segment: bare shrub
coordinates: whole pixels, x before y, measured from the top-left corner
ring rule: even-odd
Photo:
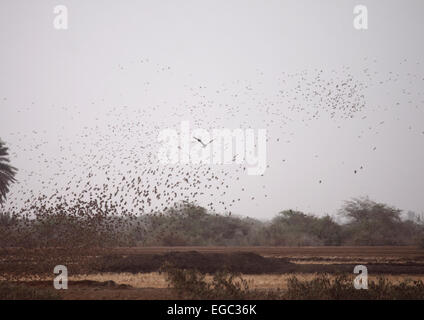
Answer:
[[[0,300],[57,300],[61,299],[59,295],[52,289],[39,288],[35,288],[22,284],[15,283],[2,281],[0,283]]]
[[[176,268],[169,264],[165,264],[161,271],[166,273],[166,277],[170,287],[176,290],[179,297],[186,299],[202,299],[213,300],[217,299],[232,300],[261,299],[271,299],[277,297],[275,293],[269,291],[265,293],[255,290],[249,289],[249,282],[242,278],[240,274],[233,273],[226,271],[221,271],[214,273],[211,281],[206,281],[206,275],[194,269],[182,269]]]
[[[306,280],[302,281],[295,277],[291,277],[288,281],[287,291],[284,297],[287,299],[304,300],[302,299],[315,300],[394,300],[409,299],[420,300],[424,299],[424,283],[420,280],[405,280],[397,284],[392,283],[386,279],[381,277],[374,281],[369,281],[368,285],[368,289],[364,289],[358,290],[354,288],[352,278],[344,274],[338,275],[333,279],[327,274],[321,274],[311,280]]]

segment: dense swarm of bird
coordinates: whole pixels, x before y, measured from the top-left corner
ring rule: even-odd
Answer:
[[[256,200],[258,195],[248,194],[239,181],[246,170],[246,164],[235,161],[237,156],[233,156],[234,164],[230,166],[191,164],[161,165],[157,157],[159,145],[156,139],[161,129],[170,127],[178,130],[180,121],[190,119],[192,127],[210,130],[223,127],[254,128],[267,128],[271,134],[267,137],[280,147],[285,143],[290,143],[294,132],[287,129],[290,122],[309,123],[323,117],[338,121],[354,118],[366,108],[366,91],[369,86],[396,82],[402,75],[390,72],[384,75],[374,75],[367,67],[360,78],[346,66],[339,71],[305,70],[295,73],[281,72],[269,90],[262,91],[263,72],[258,75],[261,80],[256,83],[249,81],[238,81],[211,88],[205,85],[193,86],[186,85],[188,97],[172,107],[167,100],[148,107],[123,106],[103,107],[104,113],[87,119],[87,124],[83,126],[70,138],[64,124],[58,132],[56,141],[51,141],[52,133],[47,131],[15,132],[10,134],[21,144],[11,146],[14,157],[27,157],[34,167],[29,170],[21,168],[17,185],[10,194],[5,210],[20,222],[15,223],[19,236],[19,245],[24,247],[34,245],[34,235],[24,230],[42,230],[46,234],[44,246],[65,246],[88,245],[95,246],[120,241],[124,244],[130,244],[132,240],[119,238],[124,228],[138,228],[143,231],[143,223],[139,216],[167,214],[182,205],[204,203],[208,211],[231,214],[235,205],[241,201],[240,193],[246,194],[245,199]],[[82,116],[76,107],[60,107],[64,118]],[[191,142],[205,147],[214,142],[193,135]],[[161,73],[172,72],[172,67],[156,65],[157,71]],[[364,164],[352,169],[354,175],[364,169]],[[146,82],[143,89],[147,92],[153,84]],[[120,65],[118,69],[124,72],[131,66]],[[141,59],[137,63],[147,64],[151,63],[149,59]],[[416,74],[410,74],[410,78],[421,81]],[[374,130],[385,123],[381,122],[373,125]],[[325,179],[317,177],[317,183],[323,184]],[[103,99],[91,104],[105,104]],[[279,164],[283,165],[288,160],[283,158]],[[267,198],[265,189],[262,197]],[[369,146],[375,151],[377,146]]]

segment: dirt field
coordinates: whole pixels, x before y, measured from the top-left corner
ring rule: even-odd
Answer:
[[[246,252],[251,252],[259,254],[266,257],[286,257],[290,258],[297,257],[348,257],[367,258],[371,257],[388,258],[400,258],[409,259],[420,258],[424,260],[424,249],[420,249],[416,247],[408,246],[401,247],[391,246],[357,247],[350,247],[346,246],[340,247],[324,247],[319,247],[146,247],[124,248],[111,249],[110,253],[129,254],[162,254],[168,252],[184,252],[195,251],[201,253],[223,253]]]
[[[34,288],[51,288],[54,277],[53,268],[55,264],[66,264],[69,269],[69,289],[59,292],[63,299],[177,299],[174,291],[169,289],[164,274],[158,272],[164,263],[168,262],[180,268],[194,268],[204,273],[209,274],[223,269],[239,273],[249,282],[251,288],[262,290],[273,289],[284,289],[288,278],[295,275],[303,279],[313,279],[319,272],[334,275],[342,273],[352,275],[354,266],[359,264],[366,265],[371,279],[382,276],[394,283],[407,279],[424,280],[424,250],[413,247],[304,247],[300,248],[272,247],[244,247],[240,248],[206,247],[158,247],[154,248],[120,248],[87,252],[83,250],[70,252],[67,258],[66,250],[58,249],[40,250],[6,249],[0,250],[0,276],[7,280],[25,284]],[[12,281],[10,275],[14,275]]]

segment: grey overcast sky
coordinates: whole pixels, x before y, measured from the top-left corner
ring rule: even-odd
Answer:
[[[0,5],[0,137],[10,149],[12,163],[19,169],[18,184],[14,184],[9,199],[18,202],[28,197],[27,189],[47,193],[64,186],[71,179],[107,164],[112,166],[113,175],[124,171],[123,160],[139,158],[136,169],[148,167],[154,161],[146,156],[147,151],[154,154],[156,134],[161,128],[176,127],[183,120],[190,121],[193,127],[212,128],[264,128],[268,129],[267,160],[269,167],[263,176],[250,176],[237,172],[232,166],[216,169],[223,178],[228,169],[227,193],[190,199],[203,205],[214,201],[219,212],[235,199],[232,211],[237,214],[267,219],[281,210],[291,208],[317,214],[335,214],[345,200],[363,195],[407,210],[424,212],[424,4],[422,0],[324,1],[242,0],[216,1],[205,0],[151,1],[64,0],[60,1],[1,0]],[[353,7],[359,3],[368,7],[368,30],[356,30],[353,26]],[[69,30],[55,30],[53,7],[64,4],[68,9]],[[348,88],[338,91],[348,81]]]

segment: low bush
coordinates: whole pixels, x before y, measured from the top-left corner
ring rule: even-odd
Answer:
[[[36,288],[28,286],[23,284],[13,283],[5,281],[0,281],[0,300],[61,300],[60,296],[52,289],[40,288]]]
[[[420,300],[424,299],[424,283],[421,281],[405,280],[399,283],[393,283],[381,277],[374,281],[369,281],[368,285],[368,289],[355,289],[352,278],[346,275],[338,275],[332,279],[328,274],[322,274],[311,280],[300,280],[295,277],[291,277],[288,281],[287,290],[285,294],[285,299],[304,300],[364,300],[396,300],[409,299]]]
[[[274,299],[278,296],[273,292],[261,292],[257,290],[253,290],[249,288],[249,282],[242,278],[240,274],[233,273],[225,271],[220,271],[212,275],[211,281],[206,281],[206,275],[194,269],[182,269],[176,268],[168,264],[162,267],[162,272],[166,272],[166,278],[169,284],[169,287],[174,289],[180,298],[194,300],[198,299],[207,300],[214,300],[218,299],[229,300],[268,299]]]
[[[345,274],[332,277],[327,274],[318,274],[313,280],[301,280],[294,276],[288,279],[286,289],[266,290],[250,289],[249,284],[241,275],[222,271],[213,274],[211,280],[207,280],[204,274],[193,269],[179,269],[167,264],[162,270],[166,275],[170,288],[174,289],[179,297],[185,299],[227,299],[244,300],[254,299],[311,300],[401,300],[405,299],[424,300],[424,285],[422,281],[405,280],[399,283],[392,283],[386,279],[380,278],[375,281],[369,281],[367,289],[355,289],[352,278]]]

